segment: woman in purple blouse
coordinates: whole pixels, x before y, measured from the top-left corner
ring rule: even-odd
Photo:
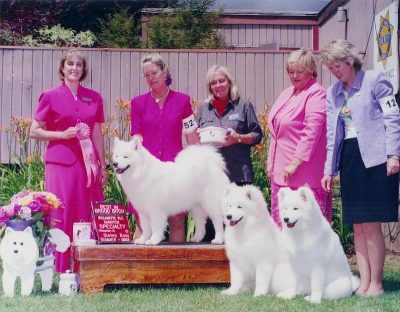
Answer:
[[[332,188],[332,177],[340,173],[343,219],[343,223],[353,224],[355,249],[361,281],[357,294],[361,296],[375,296],[383,293],[382,277],[385,255],[385,244],[380,222],[398,222],[398,212],[399,184],[398,180],[400,149],[400,117],[399,108],[394,97],[392,85],[383,73],[363,70],[361,57],[358,50],[348,41],[338,39],[330,42],[322,51],[322,61],[339,81],[330,87],[327,92],[327,156],[322,183],[323,188],[330,192]]]
[[[182,149],[182,134],[185,134],[186,141],[190,144],[197,143],[198,139],[196,131],[197,126],[194,117],[190,102],[190,96],[170,89],[170,85],[172,81],[167,65],[161,55],[155,53],[145,56],[141,61],[143,73],[150,90],[146,93],[133,98],[131,102],[131,135],[137,136],[141,137],[144,146],[149,152],[162,161],[174,161],[175,157]],[[185,241],[185,213],[169,218],[169,242],[181,242]],[[134,237],[138,237],[140,233],[140,222],[137,214],[130,204],[130,211],[135,214],[136,220],[138,226],[135,231]]]

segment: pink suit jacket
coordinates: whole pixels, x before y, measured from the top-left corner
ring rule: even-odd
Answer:
[[[282,92],[271,109],[268,119],[268,124],[270,131],[270,141],[268,159],[268,164],[273,164],[272,174],[272,178],[275,183],[284,186],[297,187],[307,184],[312,188],[320,188],[323,175],[324,164],[326,159],[326,90],[313,78],[297,97],[296,100],[289,101],[294,91],[294,87],[289,87]],[[295,174],[290,178],[287,184],[284,180],[284,169],[295,157],[304,161],[299,167]]]

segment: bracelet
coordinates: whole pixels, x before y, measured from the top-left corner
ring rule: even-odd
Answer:
[[[237,142],[239,143],[242,143],[241,136],[239,133],[238,140]]]
[[[399,161],[400,159],[400,157],[395,155],[388,155],[388,158],[391,158]]]

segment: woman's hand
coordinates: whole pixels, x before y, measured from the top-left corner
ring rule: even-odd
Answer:
[[[225,142],[223,146],[226,147],[231,145],[241,143],[239,142],[240,136],[234,129],[230,128],[227,129],[227,134],[225,140]]]
[[[286,184],[294,173],[297,171],[299,167],[303,162],[302,160],[298,159],[294,159],[289,165],[284,168],[284,180]]]
[[[65,140],[73,138],[77,137],[76,136],[78,131],[76,127],[69,127],[69,128],[61,132],[61,136],[60,138]]]
[[[105,165],[101,165],[100,168],[100,182],[103,187],[105,187],[107,185],[108,181],[108,176],[107,167]]]
[[[387,161],[387,174],[388,176],[393,175],[399,172],[400,166],[399,161],[400,160],[396,158],[398,157],[389,157]]]
[[[269,178],[271,178],[272,170],[273,167],[271,163],[267,163],[266,169],[266,173]]]
[[[333,179],[331,175],[324,175],[321,181],[322,188],[327,192],[331,192],[332,190],[333,183]]]

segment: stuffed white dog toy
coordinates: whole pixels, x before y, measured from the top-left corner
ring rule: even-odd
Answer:
[[[7,227],[3,238],[0,244],[0,256],[3,262],[3,274],[2,278],[3,288],[6,296],[13,297],[14,295],[16,277],[20,276],[21,282],[21,296],[27,296],[31,294],[34,286],[35,272],[40,275],[42,286],[42,291],[50,291],[53,283],[54,269],[54,256],[52,255],[39,259],[39,250],[35,239],[33,236],[31,227],[27,227],[24,231],[16,231],[11,228]],[[65,252],[70,245],[69,237],[62,231],[58,229],[49,229],[49,240],[56,245],[56,250],[60,252]],[[38,260],[43,260],[43,263],[39,266],[36,265]]]
[[[30,295],[33,289],[35,274],[37,260],[39,256],[39,251],[34,237],[33,236],[31,227],[27,227],[24,231],[16,231],[8,226],[0,245],[0,253],[3,263],[3,274],[2,278],[3,288],[6,296],[10,297],[14,297],[14,291],[16,278],[20,276],[21,284],[21,295],[26,296]]]

